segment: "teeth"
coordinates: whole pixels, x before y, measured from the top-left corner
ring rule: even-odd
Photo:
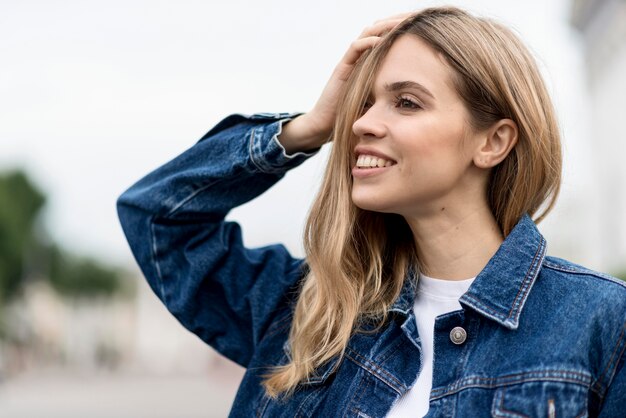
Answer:
[[[393,163],[391,161],[380,158],[375,156],[367,155],[359,155],[356,165],[360,168],[390,167]]]

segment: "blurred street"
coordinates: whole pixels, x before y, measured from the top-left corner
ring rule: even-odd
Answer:
[[[150,418],[214,418],[227,416],[241,376],[231,372],[214,374],[207,377],[195,375],[161,376],[136,375],[117,373],[81,374],[58,371],[38,374],[30,373],[0,384],[0,416],[4,418]]]

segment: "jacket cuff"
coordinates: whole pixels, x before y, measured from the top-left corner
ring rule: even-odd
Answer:
[[[253,120],[258,119],[265,119],[271,123],[257,125],[251,132],[249,145],[250,157],[255,166],[263,172],[270,173],[275,173],[284,172],[299,165],[310,157],[318,153],[321,147],[305,152],[297,152],[289,155],[278,140],[278,136],[282,131],[283,125],[287,122],[304,113],[302,112],[295,112],[293,113],[257,113],[248,117]]]

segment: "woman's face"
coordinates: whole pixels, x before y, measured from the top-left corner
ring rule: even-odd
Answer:
[[[469,114],[452,85],[452,71],[438,54],[416,35],[402,35],[394,43],[382,63],[364,113],[353,125],[353,131],[357,138],[353,171],[352,201],[360,208],[379,212],[396,213],[406,216],[422,215],[445,209],[460,208],[483,196],[485,173],[473,165],[472,158],[480,138],[469,126]],[[368,157],[383,156],[383,161]],[[369,164],[379,168],[364,168]]]

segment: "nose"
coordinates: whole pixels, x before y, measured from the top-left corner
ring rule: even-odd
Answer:
[[[379,111],[376,107],[376,105],[373,105],[368,108],[364,112],[353,124],[352,130],[355,135],[360,138],[370,137],[371,138],[382,138],[386,132],[386,128]]]

